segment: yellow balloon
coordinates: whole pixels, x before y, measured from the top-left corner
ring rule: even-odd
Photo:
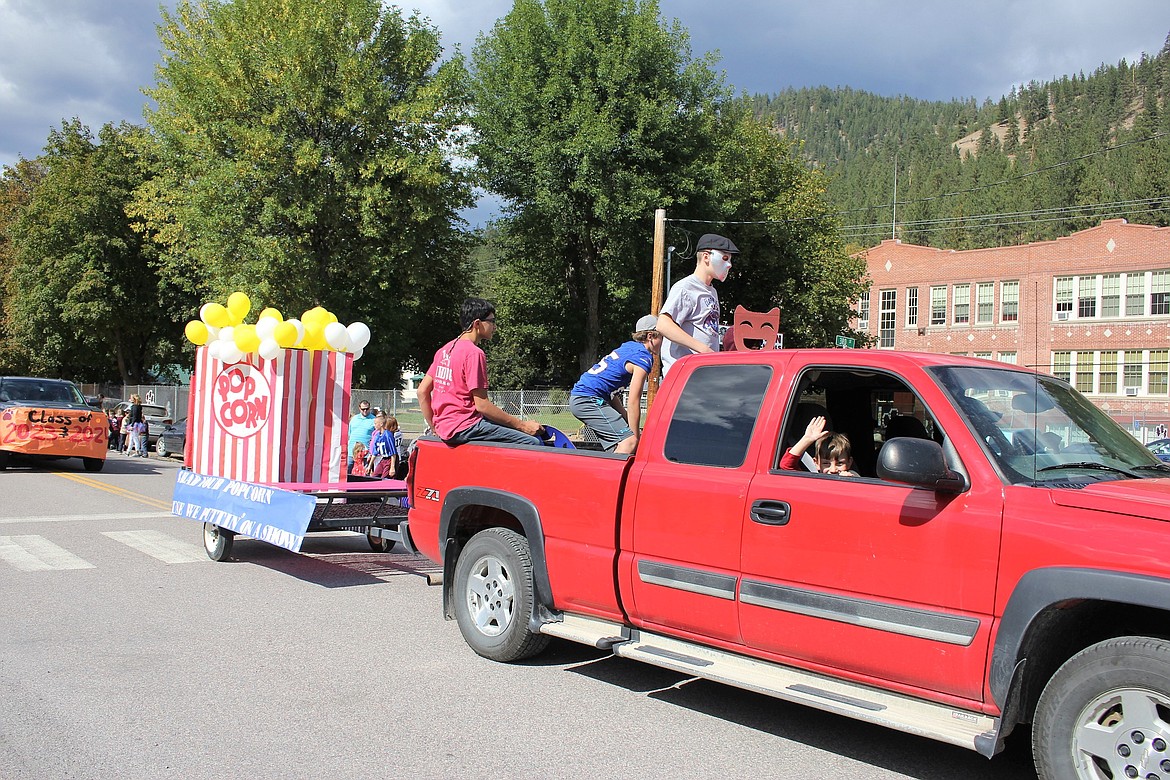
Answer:
[[[251,308],[251,302],[249,298],[245,293],[237,291],[229,295],[227,308],[229,312],[241,321],[246,317]]]
[[[256,351],[260,347],[261,340],[257,333],[254,325],[248,324],[242,324],[235,327],[233,333],[233,339],[237,347],[246,354]]]
[[[326,350],[328,347],[323,334],[324,329],[322,325],[316,322],[305,323],[305,334],[301,344],[305,349],[314,350]]]
[[[327,324],[339,321],[337,316],[326,309],[325,314],[325,324]]]
[[[227,312],[228,324],[232,326],[240,325],[243,320],[243,317],[234,312],[229,309]]]
[[[267,307],[261,311],[257,319],[262,319],[267,317],[275,319],[279,321],[284,321],[280,311],[271,307]]]
[[[306,311],[302,315],[301,320],[306,326],[319,324],[323,328],[326,323],[325,321],[327,314],[323,307],[318,306]]]
[[[216,303],[208,303],[204,309],[204,316],[206,324],[210,326],[220,328],[225,327],[231,324],[229,311],[223,305]]]
[[[297,342],[298,332],[295,326],[289,322],[283,321],[276,326],[273,332],[273,337],[281,348],[290,348]]]
[[[199,347],[207,343],[209,333],[207,327],[201,320],[192,320],[187,323],[185,327],[185,334],[188,340]]]

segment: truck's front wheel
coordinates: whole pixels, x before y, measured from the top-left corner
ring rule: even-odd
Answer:
[[[1049,681],[1037,705],[1033,728],[1033,749],[1039,780],[1056,780],[1170,776],[1170,642],[1142,637],[1121,637],[1094,644],[1068,660]]]
[[[505,663],[536,655],[547,646],[550,637],[530,631],[529,622],[534,606],[533,569],[527,538],[507,529],[493,528],[478,532],[468,543],[458,558],[455,569],[454,596],[456,619],[464,639],[475,652],[485,657]]]

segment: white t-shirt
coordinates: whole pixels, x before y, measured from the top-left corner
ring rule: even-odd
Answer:
[[[705,343],[714,351],[719,351],[719,335],[720,309],[717,290],[692,274],[672,286],[660,313],[667,314],[689,335],[701,342]],[[661,354],[662,370],[664,376],[675,360],[694,351],[664,338]]]

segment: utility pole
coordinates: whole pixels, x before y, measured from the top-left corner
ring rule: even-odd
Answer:
[[[665,254],[666,248],[665,233],[666,211],[660,208],[655,210],[652,268],[652,284],[650,308],[651,313],[657,315],[664,301],[665,293],[664,287],[665,275]],[[661,360],[659,356],[655,356],[647,387],[647,410],[654,400],[661,376]]]
[[[891,239],[896,239],[896,217],[897,195],[897,181],[898,169],[897,165],[898,159],[898,155],[896,151],[895,156],[893,176],[894,185],[893,192],[893,201],[892,205],[893,211],[893,215],[891,229]]]

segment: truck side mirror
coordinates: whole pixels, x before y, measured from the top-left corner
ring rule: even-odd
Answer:
[[[963,475],[948,468],[942,446],[932,440],[898,437],[887,441],[881,448],[877,465],[877,474],[882,479],[924,487],[947,493],[960,493],[968,487]]]

